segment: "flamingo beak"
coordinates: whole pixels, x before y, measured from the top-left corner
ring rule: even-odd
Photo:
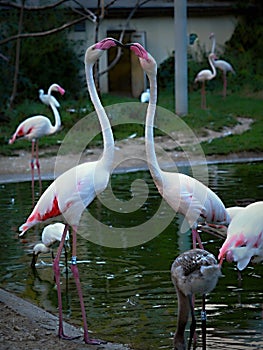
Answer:
[[[148,58],[148,54],[144,47],[140,44],[138,43],[129,43],[123,46],[130,48],[130,50],[132,50],[135,54],[137,56],[140,58],[147,60]]]
[[[106,38],[95,44],[94,48],[97,49],[103,50],[107,50],[112,47],[115,46],[124,47],[124,46],[121,42],[116,39],[112,38]]]

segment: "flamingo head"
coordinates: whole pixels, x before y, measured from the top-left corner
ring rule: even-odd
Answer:
[[[136,56],[138,56],[143,70],[149,75],[154,74],[156,74],[157,70],[157,65],[155,60],[145,49],[141,44],[137,43],[130,43],[125,45],[125,47],[127,47],[134,52]]]
[[[209,39],[211,39],[215,37],[215,35],[212,31],[209,36]]]
[[[210,53],[209,56],[209,58],[213,60],[217,60],[218,58],[214,53]]]
[[[126,48],[127,46],[131,50],[140,58],[147,60],[149,55],[148,53],[142,45],[138,43],[130,43],[125,45]]]
[[[89,47],[86,51],[85,58],[85,62],[88,64],[94,64],[102,55],[104,51],[109,49],[112,47],[117,47],[115,46],[123,47],[123,44],[117,40],[113,38],[106,38]]]
[[[60,85],[56,84],[52,84],[49,89],[48,91],[48,95],[50,95],[52,91],[54,91],[58,92],[62,95],[64,95],[65,91]],[[39,90],[39,94],[41,91],[42,90]]]
[[[113,38],[107,37],[109,38],[106,38],[97,43],[93,46],[95,50],[96,49],[103,50],[107,50],[112,47],[116,46],[123,47],[123,44],[117,40]]]

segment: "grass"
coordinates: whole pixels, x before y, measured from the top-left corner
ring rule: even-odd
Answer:
[[[235,126],[238,122],[236,117],[248,117],[254,120],[250,130],[240,135],[232,135],[202,143],[201,145],[206,155],[248,151],[253,152],[263,152],[263,145],[262,141],[263,129],[262,98],[262,94],[240,93],[230,93],[224,100],[221,95],[221,91],[207,91],[207,101],[208,109],[203,111],[200,107],[200,90],[189,93],[188,115],[181,118],[198,137],[204,135],[207,129],[219,131],[228,126]],[[138,102],[138,99],[127,98],[106,94],[102,96],[103,106],[117,105],[109,108],[115,139],[123,139],[135,133],[138,137],[144,135],[144,118],[146,105],[138,104],[131,104],[119,105],[125,102]],[[22,140],[8,146],[8,140],[20,122],[30,115],[43,114],[53,119],[51,112],[48,108],[37,101],[26,101],[21,105],[17,106],[12,112],[6,114],[10,121],[0,122],[0,142],[2,155],[14,155],[17,150],[22,149],[31,150],[31,145],[28,141]],[[58,147],[67,133],[76,123],[93,110],[93,106],[89,100],[75,101],[66,101],[61,98],[62,130],[54,135],[40,139],[40,148]],[[158,106],[162,107],[157,114],[157,122],[160,114],[165,115],[162,119],[163,123],[155,133],[161,135],[163,130],[177,131],[180,125],[174,122],[174,96],[171,90],[159,91]],[[101,145],[102,141],[98,121],[95,113],[88,121],[88,128],[91,134],[96,136],[90,139],[89,147]],[[88,138],[84,129],[81,137],[79,133],[76,138]],[[114,121],[116,115],[120,116],[122,123]],[[70,113],[68,108],[75,108],[76,112]]]

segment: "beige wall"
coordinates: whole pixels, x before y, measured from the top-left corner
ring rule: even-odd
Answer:
[[[169,56],[174,50],[174,33],[175,27],[173,18],[162,17],[160,18],[140,18],[131,20],[128,29],[146,33],[146,48],[155,58],[158,64],[159,64]],[[216,52],[219,53],[222,51],[224,44],[231,36],[237,23],[237,19],[233,16],[221,16],[219,17],[198,17],[188,18],[187,28],[188,34],[193,33],[197,34],[200,46],[205,48],[206,52],[211,49],[211,41],[208,39],[211,32],[215,33],[217,44]],[[70,38],[77,40],[83,40],[83,44],[81,45],[80,49],[83,54],[83,60],[86,48],[94,42],[94,24],[88,21],[86,23],[86,32],[70,33]],[[111,19],[113,20],[104,20],[100,28],[100,39],[106,37],[108,30],[122,30],[126,20]],[[102,92],[107,92],[107,75],[104,75],[101,79],[101,86]],[[105,68],[107,64],[106,60],[108,56],[104,55],[100,61],[101,69]],[[196,44],[190,48],[195,50]]]

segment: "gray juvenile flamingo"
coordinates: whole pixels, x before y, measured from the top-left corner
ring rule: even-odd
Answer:
[[[189,315],[191,311],[192,321],[190,328],[190,333],[188,349],[190,349],[196,326],[196,322],[194,312],[194,308],[192,299],[195,294],[201,294],[203,299],[202,312],[202,331],[203,349],[206,349],[206,321],[205,298],[205,294],[206,294],[214,289],[221,274],[221,265],[218,264],[213,254],[201,249],[193,249],[183,253],[176,258],[171,267],[171,277],[177,293],[178,301],[178,312],[177,329],[174,336],[174,350],[185,350],[185,330]]]

